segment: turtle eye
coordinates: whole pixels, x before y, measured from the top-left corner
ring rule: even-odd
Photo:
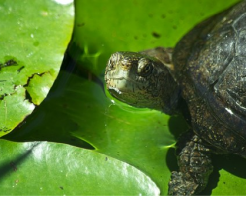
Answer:
[[[153,68],[152,64],[146,64],[142,69],[140,73],[142,76],[148,76],[150,73],[151,75],[151,73],[153,69]]]

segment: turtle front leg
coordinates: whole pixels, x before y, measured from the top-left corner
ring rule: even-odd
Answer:
[[[206,186],[208,181],[209,176],[213,170],[213,168],[211,160],[210,149],[204,146],[203,142],[198,136],[194,135],[192,131],[189,132],[182,136],[177,144],[177,152],[178,160],[179,172],[172,172],[171,179],[169,183],[169,190],[167,194],[177,196],[187,196],[196,194],[203,190]]]

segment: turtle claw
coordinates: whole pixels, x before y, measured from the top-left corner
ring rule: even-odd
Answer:
[[[194,195],[199,185],[194,182],[185,180],[184,176],[183,176],[182,172],[178,172],[174,171],[171,175],[171,179],[169,182],[169,186],[168,195],[175,196],[187,196]]]

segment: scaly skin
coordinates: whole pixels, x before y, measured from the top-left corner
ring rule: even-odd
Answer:
[[[169,187],[168,194],[178,196],[188,196],[196,194],[203,190],[206,186],[208,182],[209,175],[212,173],[213,169],[211,158],[211,150],[205,146],[203,141],[196,135],[195,136],[191,130],[182,135],[177,144],[177,148],[178,164],[180,172],[172,172],[171,179],[169,183]]]

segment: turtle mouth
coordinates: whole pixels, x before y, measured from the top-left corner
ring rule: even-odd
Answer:
[[[129,77],[106,77],[106,82],[107,88],[108,90],[116,92],[118,94],[127,93],[129,89],[130,90],[132,91],[132,87],[133,88],[138,85],[138,81],[135,80]]]
[[[109,85],[108,90],[112,93],[122,94],[122,90],[121,92],[118,88],[110,86]]]
[[[108,78],[107,76],[106,80],[106,84],[107,88],[112,95],[115,96],[121,95],[121,94],[125,92],[123,91],[125,87],[125,85],[127,81],[124,77],[112,77]]]
[[[134,90],[135,90],[135,83],[136,81],[131,79],[130,77],[112,77],[108,76],[111,78],[106,77],[106,85],[109,92],[112,96],[124,102],[127,102],[129,105],[128,99],[132,97],[133,96],[137,95]]]
[[[110,94],[114,97],[118,99],[122,99],[119,97],[123,94],[122,91],[121,92],[118,88],[114,87],[108,86],[108,88],[107,88]]]

